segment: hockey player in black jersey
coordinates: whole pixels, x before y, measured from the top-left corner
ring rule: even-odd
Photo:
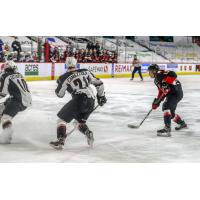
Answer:
[[[178,125],[175,129],[175,130],[179,130],[187,127],[186,123],[183,121],[179,115],[175,113],[176,108],[178,103],[182,100],[183,96],[183,92],[181,84],[179,80],[177,80],[177,74],[173,71],[169,71],[159,70],[159,66],[155,64],[153,64],[148,67],[150,78],[154,78],[154,82],[155,84],[158,88],[158,94],[157,98],[155,98],[152,104],[152,109],[157,109],[162,101],[165,100],[163,104],[162,109],[164,113],[164,123],[165,125],[163,129],[157,131],[157,135],[159,136],[170,137],[171,135],[171,120],[172,118],[174,122],[178,124]]]
[[[86,136],[87,138],[88,145],[92,147],[94,139],[92,131],[88,127],[86,123],[87,120],[94,108],[95,101],[95,97],[91,88],[89,84],[93,84],[96,88],[97,92],[97,100],[99,105],[102,106],[106,103],[107,100],[105,96],[103,82],[94,76],[91,72],[86,69],[76,69],[76,59],[72,57],[68,57],[66,61],[67,67],[68,65],[68,70],[65,74],[61,75],[57,81],[58,85],[55,91],[56,95],[61,98],[64,97],[66,91],[70,93],[73,98],[59,111],[57,115],[59,118],[57,124],[57,141],[50,142],[51,146],[56,149],[62,149],[64,145],[65,141],[67,137],[67,123],[70,123],[74,119],[78,121],[78,130]]]
[[[4,67],[3,71],[0,75],[0,118],[2,126],[3,131],[0,135],[0,143],[3,144],[9,144],[11,141],[13,132],[12,125],[12,119],[16,116],[18,112],[24,111],[26,108],[30,106],[32,102],[31,95],[26,82],[21,74],[17,72],[17,65],[12,61],[6,61],[8,62],[4,63]]]

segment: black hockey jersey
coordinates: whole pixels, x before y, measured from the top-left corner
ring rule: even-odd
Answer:
[[[9,94],[11,98],[12,98],[21,103],[26,107],[30,106],[32,102],[31,94],[29,90],[26,82],[21,74],[17,72],[13,73],[4,72],[0,74],[0,96],[3,97]]]
[[[182,89],[181,84],[179,80],[177,80],[177,74],[173,71],[168,71],[160,70],[156,75],[154,81],[155,84],[158,88],[158,94],[157,98],[160,98],[162,96],[171,95],[169,94],[180,95],[178,94],[182,95]]]
[[[94,92],[90,86],[90,84],[94,85],[96,87],[98,96],[104,96],[104,86],[102,81],[94,76],[89,70],[85,69],[78,69],[72,72],[66,72],[65,74],[61,75],[57,81],[58,85],[55,91],[55,92],[58,97],[62,97],[65,95],[65,91],[68,91],[71,95],[84,94],[89,98],[95,98]]]

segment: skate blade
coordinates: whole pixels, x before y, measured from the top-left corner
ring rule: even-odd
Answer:
[[[180,129],[176,129],[175,127],[175,131],[179,131],[188,129],[188,126],[184,127]]]
[[[158,137],[171,137],[171,133],[170,135],[163,135],[157,134]]]
[[[7,145],[11,144],[11,142],[0,142],[0,145]]]
[[[57,150],[61,150],[59,151],[63,150],[63,146],[54,146],[53,144],[49,143],[49,145],[53,148]]]

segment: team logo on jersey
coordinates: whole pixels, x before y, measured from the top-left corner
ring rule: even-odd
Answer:
[[[38,64],[26,64],[25,67],[25,76],[38,76],[39,74],[39,68]]]

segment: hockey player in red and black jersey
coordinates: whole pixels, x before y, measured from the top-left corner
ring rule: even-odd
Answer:
[[[171,135],[171,119],[176,123],[179,125],[175,128],[175,130],[179,130],[187,127],[186,123],[183,121],[179,115],[175,113],[177,105],[182,99],[183,97],[183,92],[181,84],[179,80],[177,80],[177,74],[173,71],[169,71],[159,70],[159,66],[155,64],[151,64],[148,69],[150,77],[154,78],[154,82],[155,84],[158,88],[158,94],[157,98],[155,98],[152,104],[152,109],[157,109],[162,101],[164,101],[162,108],[162,110],[164,113],[164,123],[165,125],[163,129],[157,131],[157,135],[159,136],[170,137]]]
[[[26,82],[21,74],[17,72],[17,65],[12,61],[8,61],[4,64],[4,68],[3,71],[0,75],[0,119],[2,126],[3,131],[0,135],[0,143],[3,144],[9,144],[11,141],[13,132],[12,125],[12,119],[16,116],[18,112],[24,111],[25,109],[31,105],[32,101],[31,94],[29,90]]]
[[[105,96],[104,90],[104,86],[102,81],[94,76],[91,72],[86,69],[76,69],[76,59],[73,57],[68,57],[66,61],[67,67],[68,65],[68,70],[65,74],[61,75],[57,81],[58,85],[55,91],[56,95],[61,98],[64,97],[66,91],[72,95],[72,99],[66,104],[64,106],[57,114],[58,118],[57,125],[57,141],[50,142],[50,145],[54,148],[60,150],[63,148],[66,139],[68,135],[67,130],[67,123],[70,123],[74,119],[78,121],[78,127],[79,131],[85,135],[87,139],[88,145],[92,147],[94,139],[92,131],[88,127],[86,123],[87,120],[94,108],[95,100],[95,96],[92,89],[89,84],[95,85],[97,92],[97,100],[99,105],[102,106],[106,103],[107,100]]]

